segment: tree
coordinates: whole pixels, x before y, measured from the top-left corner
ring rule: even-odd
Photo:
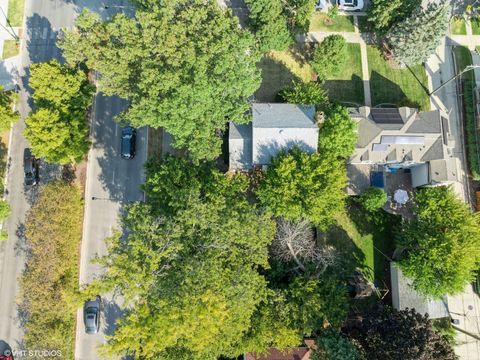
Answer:
[[[20,117],[18,112],[13,110],[12,106],[15,101],[15,95],[4,91],[4,87],[0,86],[0,131],[5,131],[10,129],[11,124],[17,122]]]
[[[292,83],[292,86],[281,91],[280,95],[283,100],[288,103],[296,104],[311,105],[315,105],[316,110],[319,111],[325,108],[328,104],[328,98],[326,90],[322,87],[320,83],[314,82],[307,82],[297,81]]]
[[[53,60],[47,63],[32,64],[29,84],[34,91],[32,96],[34,100],[36,111],[30,114],[26,121],[25,137],[30,142],[33,154],[37,157],[43,157],[46,161],[63,165],[80,161],[88,151],[89,145],[87,140],[88,130],[86,119],[86,112],[91,103],[94,87],[89,84],[85,72],[78,69],[72,69]]]
[[[245,2],[249,11],[249,24],[260,44],[260,49],[263,54],[271,50],[286,51],[293,41],[292,35],[291,35],[287,26],[287,20],[283,13],[283,6],[281,0],[246,0]]]
[[[135,351],[136,355],[146,359],[174,359],[181,352],[182,358],[195,359],[216,359],[222,355],[234,358],[242,353],[238,343],[249,329],[258,305],[267,298],[267,282],[259,271],[268,266],[267,247],[274,237],[275,224],[270,218],[248,203],[245,195],[248,185],[245,175],[225,176],[209,165],[203,164],[194,174],[213,172],[201,180],[183,181],[185,175],[178,176],[182,168],[188,175],[192,164],[183,159],[170,158],[147,168],[147,178],[152,179],[145,188],[149,199],[155,199],[153,203],[129,205],[122,220],[122,227],[128,234],[128,242],[117,235],[109,240],[108,254],[99,261],[107,269],[102,278],[87,289],[88,294],[115,290],[123,296],[129,310],[122,318],[107,347],[108,354],[117,354]],[[168,169],[172,169],[175,176],[165,184],[161,184]],[[174,198],[174,184],[178,190],[179,198]],[[168,194],[164,197],[159,196],[165,189]],[[160,176],[154,176],[158,169]]]
[[[286,0],[284,3],[284,11],[290,28],[293,33],[306,33],[309,31],[310,21],[314,11],[317,0]]]
[[[75,336],[75,316],[77,309],[67,299],[72,298],[77,291],[78,285],[78,251],[80,244],[82,232],[83,206],[80,190],[78,186],[59,181],[54,181],[40,187],[38,198],[26,215],[25,228],[25,236],[28,253],[25,269],[20,280],[20,313],[24,315],[25,335],[23,339],[27,347],[31,349],[54,349],[61,352],[61,356],[70,359],[74,358],[73,352]]]
[[[98,16],[84,10],[76,22],[76,32],[66,32],[64,39],[59,44],[68,63],[85,62],[87,66],[100,72],[99,87],[108,95],[116,95],[129,100],[130,107],[119,119],[137,127],[148,125],[154,128],[162,127],[173,136],[175,148],[184,148],[193,159],[214,159],[220,152],[221,137],[218,133],[224,130],[228,120],[246,124],[250,119],[245,115],[250,106],[248,99],[261,84],[260,72],[256,65],[259,59],[259,54],[255,47],[255,39],[251,33],[239,28],[238,19],[229,12],[221,10],[215,0],[180,0],[178,1],[144,2],[137,8],[134,19],[118,13],[110,21],[102,22]]]
[[[287,220],[279,218],[277,222],[277,232],[274,240],[271,246],[271,252],[273,257],[281,261],[288,262],[293,260],[299,269],[306,272],[307,270],[305,261],[314,264],[316,276],[322,274],[329,266],[334,264],[336,259],[334,249],[326,246],[321,247],[316,241],[311,223],[302,219],[295,221]]]
[[[357,125],[351,118],[346,108],[339,106],[337,106],[327,112],[324,122],[319,135],[319,153],[324,157],[328,157],[334,159],[345,159],[351,156],[355,148],[357,141]]]
[[[9,204],[6,200],[0,200],[0,221],[2,221],[6,219],[10,216],[11,212],[11,208]]]
[[[340,35],[329,35],[320,43],[316,47],[313,54],[311,65],[314,71],[317,73],[320,80],[324,80],[331,75],[336,75],[345,64],[346,54],[346,41],[344,37]]]
[[[369,187],[365,192],[361,194],[358,200],[364,209],[370,212],[376,211],[384,206],[387,201],[387,194],[383,189],[375,187]]]
[[[346,177],[344,164],[338,161],[330,161],[327,157],[323,157],[318,154],[306,154],[298,148],[294,148],[288,152],[283,152],[274,157],[263,179],[256,190],[256,194],[261,204],[272,212],[276,216],[280,216],[290,220],[297,220],[303,218],[323,229],[331,224],[336,214],[342,209],[345,196],[343,189],[346,185]]]
[[[398,262],[405,276],[412,278],[415,289],[426,296],[440,297],[446,294],[456,294],[462,292],[467,284],[474,279],[474,272],[478,267],[480,259],[480,219],[478,214],[472,214],[468,206],[458,199],[450,187],[439,186],[418,190],[415,196],[415,218],[404,226],[398,237],[398,244],[406,249],[406,256]]]
[[[447,32],[451,12],[451,8],[449,2],[443,2],[439,3],[430,3],[425,10],[419,7],[408,19],[392,27],[387,35],[387,40],[392,48],[392,53],[398,62],[408,65],[413,65],[422,63],[426,61],[430,55],[434,53],[441,40]]]
[[[350,339],[344,336],[339,332],[331,328],[324,331],[316,338],[317,351],[313,352],[311,359],[314,360],[357,360],[361,358],[356,348],[353,344]]]
[[[26,125],[24,132],[24,136],[30,143],[33,154],[37,157],[43,157],[47,162],[62,164],[62,165],[72,163],[81,160],[88,150],[89,145],[86,139],[88,131],[84,118],[68,119],[68,115],[61,114],[56,110],[50,110],[46,108],[41,108],[30,114],[25,121]]]
[[[368,21],[376,32],[381,35],[383,35],[394,25],[410,17],[413,11],[421,6],[421,1],[417,0],[373,0],[372,3],[367,12],[367,17]]]
[[[348,335],[356,341],[367,359],[372,360],[452,360],[456,359],[453,349],[445,338],[437,334],[433,329],[427,315],[423,316],[412,309],[398,311],[388,306],[383,309],[376,309],[367,314],[358,322],[352,323],[345,329]]]

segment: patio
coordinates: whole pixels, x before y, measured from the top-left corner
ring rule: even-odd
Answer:
[[[395,169],[395,173],[384,167],[384,183],[385,181],[384,190],[386,191],[388,198],[387,202],[384,207],[384,210],[393,214],[400,215],[405,218],[410,219],[413,217],[413,192],[411,170],[409,169]],[[395,200],[395,192],[398,190],[404,190],[408,196],[408,200],[403,205]]]

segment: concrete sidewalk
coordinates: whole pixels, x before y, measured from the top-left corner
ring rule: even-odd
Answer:
[[[0,85],[9,90],[14,88],[18,83],[19,71],[21,64],[21,59],[20,54],[11,58],[1,60],[0,69]],[[12,34],[15,34],[18,38],[20,35],[20,28],[10,28],[7,23],[8,5],[8,0],[0,0],[0,54],[3,54],[4,42],[7,40],[16,40]]]

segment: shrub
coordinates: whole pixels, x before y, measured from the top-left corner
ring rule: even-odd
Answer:
[[[359,196],[358,200],[365,210],[370,211],[374,211],[379,209],[383,207],[387,200],[387,194],[383,189],[375,187],[371,187]]]
[[[312,63],[312,67],[317,74],[320,80],[324,80],[330,75],[336,75],[345,64],[346,54],[346,41],[344,37],[340,35],[330,35],[323,40],[320,44],[318,44],[314,51]]]

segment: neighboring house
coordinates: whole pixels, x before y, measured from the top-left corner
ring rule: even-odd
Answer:
[[[244,355],[244,360],[310,360],[312,349],[316,349],[315,341],[310,339],[305,339],[305,346],[296,348],[290,349],[279,350],[274,348],[269,349],[268,354],[258,355],[254,353],[248,353]]]
[[[361,107],[357,109],[350,109],[351,117],[358,122],[358,139],[355,151],[347,165],[347,172],[349,180],[347,191],[351,196],[359,194],[371,186],[384,188],[388,195],[400,185],[408,189],[426,185],[450,184],[457,181],[456,165],[449,142],[448,116],[440,111],[419,112],[415,109],[406,107],[398,108],[375,108]]]
[[[450,317],[447,302],[446,296],[439,300],[428,299],[421,295],[413,288],[411,280],[404,276],[401,270],[396,266],[394,262],[390,262],[391,286],[392,306],[398,310],[403,310],[407,308],[414,309],[419,313],[423,315],[428,314],[430,319],[446,318]]]
[[[247,171],[255,167],[259,167],[270,164],[271,158],[283,150],[288,150],[295,146],[309,153],[317,152],[318,142],[318,127],[315,120],[315,107],[311,106],[277,103],[253,103],[252,108],[252,120],[249,124],[241,125],[230,122],[229,131],[229,169]]]

